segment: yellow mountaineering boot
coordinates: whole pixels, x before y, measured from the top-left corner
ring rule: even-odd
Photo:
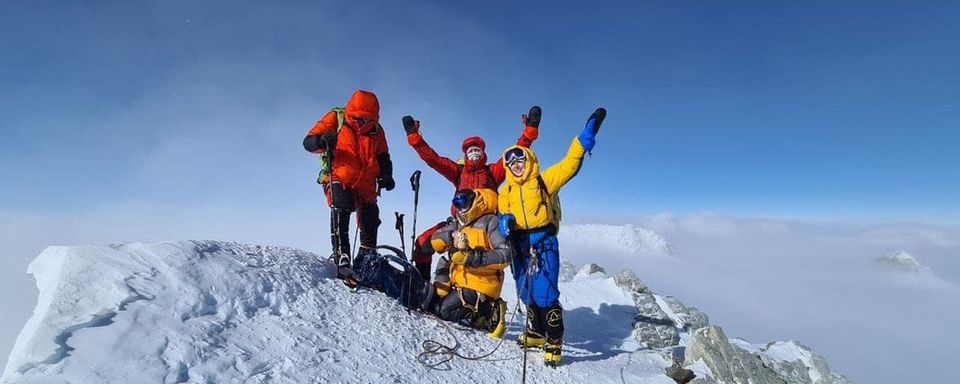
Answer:
[[[490,318],[491,330],[488,334],[489,337],[497,339],[502,338],[505,331],[505,318],[507,310],[507,306],[506,302],[499,298],[495,303],[494,311]]]
[[[529,330],[526,332],[521,334],[518,338],[517,342],[521,347],[534,348],[543,348],[546,343],[546,340],[544,336],[538,333]]]
[[[560,365],[562,345],[562,343],[555,343],[547,344],[543,347],[544,351],[544,362],[546,366],[550,367],[555,368]]]

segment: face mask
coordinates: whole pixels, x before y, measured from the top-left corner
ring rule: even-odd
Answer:
[[[472,146],[467,149],[466,154],[466,158],[471,161],[475,161],[479,160],[482,156],[483,152],[479,147],[475,146]]]

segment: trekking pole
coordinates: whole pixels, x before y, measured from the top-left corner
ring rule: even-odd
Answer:
[[[418,205],[420,186],[420,181],[421,171],[417,170],[413,172],[410,178],[411,187],[414,193],[414,199],[413,222],[412,233],[411,237],[412,241],[411,254],[411,260],[413,260],[415,253],[417,232],[416,231],[417,216],[418,210]]]
[[[395,227],[398,230],[401,241],[401,249],[405,255],[405,240],[403,231],[404,229],[404,225],[403,220],[404,214],[398,213],[400,212],[395,212],[395,216],[396,220]]]

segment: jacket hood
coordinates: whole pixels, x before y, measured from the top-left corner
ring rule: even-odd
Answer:
[[[367,120],[378,121],[380,106],[376,95],[372,92],[361,90],[356,90],[348,101],[345,107],[345,114],[349,117],[359,117]]]
[[[515,145],[506,149],[500,157],[504,161],[503,165],[505,169],[506,181],[515,184],[521,184],[530,179],[535,177],[540,174],[538,160],[534,152],[528,148]],[[522,149],[527,159],[525,163],[523,174],[519,176],[515,176],[506,163],[505,159],[506,153],[516,148]]]
[[[496,192],[490,189],[482,188],[484,189],[475,189],[473,190],[476,195],[472,205],[463,215],[463,222],[468,224],[487,214],[495,214],[498,208],[498,196]]]
[[[463,157],[465,166],[470,170],[474,170],[481,166],[485,165],[487,161],[487,156],[485,150],[486,148],[484,140],[478,136],[467,137],[462,143],[461,149],[465,157]],[[472,146],[477,146],[481,149],[482,153],[479,159],[471,161],[466,158],[466,150]]]

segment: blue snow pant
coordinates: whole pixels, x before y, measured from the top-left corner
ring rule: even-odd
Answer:
[[[537,229],[522,231],[516,231],[512,234],[514,249],[514,255],[511,268],[521,301],[525,304],[545,308],[558,304],[560,294],[558,286],[560,264],[559,257],[558,240],[552,227],[546,227]]]

